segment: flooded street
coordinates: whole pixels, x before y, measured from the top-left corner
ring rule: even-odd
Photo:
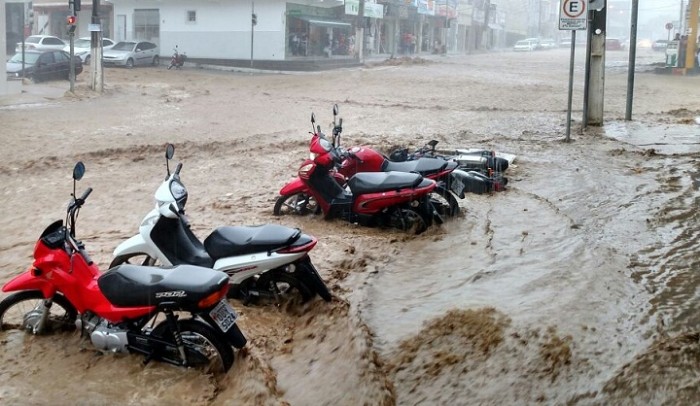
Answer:
[[[276,223],[298,228],[320,240],[310,255],[335,300],[248,306],[232,300],[248,343],[226,376],[216,377],[155,362],[143,366],[141,355],[98,354],[88,340],[74,333],[34,337],[18,331],[0,331],[0,403],[44,405],[59,399],[71,404],[321,405],[514,404],[696,404],[700,399],[700,263],[696,254],[700,236],[700,147],[700,76],[665,76],[652,73],[663,54],[638,49],[633,121],[624,122],[627,79],[625,52],[608,52],[605,85],[605,125],[581,130],[584,50],[577,50],[570,143],[565,140],[569,49],[529,53],[508,52],[395,61],[371,60],[361,68],[307,74],[230,72],[192,68],[168,72],[165,67],[105,70],[105,93],[97,96],[86,89],[87,75],[78,79],[76,95],[62,94],[68,83],[26,84],[31,90],[22,97],[0,101],[3,149],[0,153],[2,231],[0,238],[0,279],[3,283],[31,266],[33,243],[47,224],[62,217],[71,192],[70,170],[81,159],[88,169],[81,185],[95,188],[80,217],[79,237],[104,271],[117,245],[137,232],[141,219],[153,206],[153,194],[163,178],[165,143],[174,143],[189,196],[187,208],[193,230],[202,240],[217,226]],[[311,112],[329,134],[333,103],[340,105],[344,146],[367,145],[387,153],[398,145],[415,149],[434,138],[442,149],[478,147],[516,155],[505,192],[465,195],[459,216],[418,236],[324,219],[320,215],[274,217],[272,209],[281,187],[294,176],[308,153]]]

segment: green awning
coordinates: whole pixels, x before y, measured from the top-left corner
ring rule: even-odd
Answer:
[[[292,17],[297,18],[307,22],[311,25],[321,26],[325,27],[336,28],[351,28],[352,24],[345,22],[314,16],[294,16]]]

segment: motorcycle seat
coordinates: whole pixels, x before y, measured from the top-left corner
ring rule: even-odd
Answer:
[[[97,283],[104,296],[114,305],[118,307],[130,307],[153,306],[163,302],[175,302],[184,307],[197,305],[200,300],[219,290],[228,283],[228,277],[225,273],[208,268],[190,265],[182,265],[166,268],[125,264],[112,268],[99,277]]]
[[[392,172],[365,172],[359,173],[351,177],[348,181],[349,186],[354,195],[369,193],[389,191],[406,188],[415,188],[420,184],[423,178],[420,174],[414,173],[391,171]]]
[[[440,172],[448,166],[448,161],[438,158],[418,158],[420,159],[410,161],[396,162],[385,160],[382,166],[382,171],[386,172],[390,171],[407,172],[414,172],[419,173],[424,176]]]
[[[288,246],[295,242],[302,234],[298,228],[292,228],[274,224],[256,226],[228,226],[220,227],[213,231],[203,242],[204,247],[211,257],[215,260],[226,257],[270,251]]]

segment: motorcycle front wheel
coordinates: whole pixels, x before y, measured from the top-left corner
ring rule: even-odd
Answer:
[[[200,369],[207,373],[219,374],[226,373],[234,363],[234,354],[231,347],[221,335],[214,328],[203,322],[191,319],[177,320],[177,324],[185,349],[187,366]],[[181,363],[185,362],[178,351],[172,331],[166,320],[157,325],[151,334],[172,344],[159,350],[160,356],[166,360]],[[239,329],[236,323],[231,328]]]
[[[44,309],[44,299],[43,294],[39,291],[20,291],[9,296],[0,302],[0,331],[13,330],[28,330],[32,333],[40,320]],[[77,316],[77,312],[71,303],[63,296],[58,294],[54,296],[47,323],[44,327],[45,331],[69,331],[76,328],[75,323]]]
[[[460,209],[459,204],[454,194],[442,186],[438,186],[429,194],[430,201],[441,216],[449,217],[453,217],[459,214]]]
[[[147,254],[141,253],[132,253],[118,256],[113,259],[109,266],[110,269],[119,265],[126,264],[148,266],[156,266],[157,259],[151,257]]]
[[[297,193],[292,195],[280,196],[274,205],[273,214],[279,216],[290,214],[295,215],[319,214],[321,211],[321,207],[313,197],[305,193]]]

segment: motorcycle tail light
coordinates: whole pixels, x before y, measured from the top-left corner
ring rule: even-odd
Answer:
[[[229,287],[229,285],[227,282],[220,290],[209,295],[203,299],[198,302],[198,307],[202,309],[206,309],[212,306],[220,301],[226,297]]]

